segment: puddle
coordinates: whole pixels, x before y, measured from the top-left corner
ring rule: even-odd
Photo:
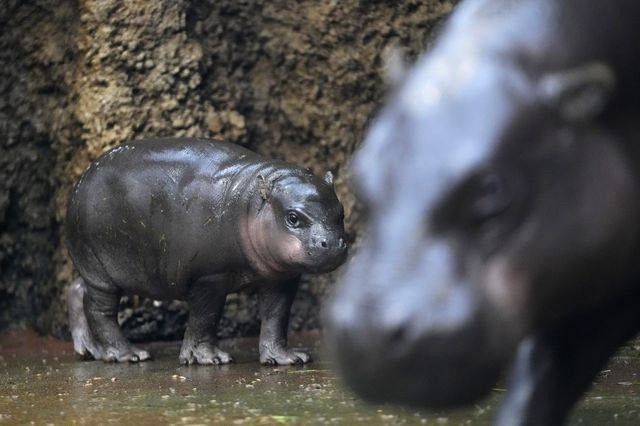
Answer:
[[[316,361],[306,366],[278,367],[262,367],[257,360],[257,341],[252,338],[223,340],[222,348],[231,352],[237,362],[226,366],[181,366],[178,362],[179,343],[159,343],[143,346],[151,351],[155,359],[141,364],[106,364],[102,362],[81,360],[73,353],[71,344],[22,332],[0,333],[0,424],[108,424],[112,423],[135,424],[334,424],[341,425],[362,424],[373,425],[406,424],[489,425],[496,407],[504,392],[497,387],[489,398],[468,409],[451,412],[423,412],[390,406],[374,406],[363,403],[344,387],[323,357],[319,346],[320,336],[314,333],[294,336],[292,345],[308,349]],[[599,377],[594,388],[574,412],[569,424],[592,425],[610,424],[633,425],[640,423],[640,381],[637,376],[640,365],[640,347],[631,345],[623,350]]]

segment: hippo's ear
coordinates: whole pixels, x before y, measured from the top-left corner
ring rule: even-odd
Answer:
[[[393,44],[382,52],[384,79],[385,83],[392,88],[397,88],[405,78],[408,73],[409,66],[408,65],[405,58],[405,52],[395,44]]]
[[[332,186],[333,186],[334,180],[333,174],[331,171],[327,171],[324,176],[324,179],[326,183]]]
[[[586,121],[594,118],[603,112],[614,90],[616,81],[614,71],[607,64],[600,62],[591,62],[578,67],[550,73],[543,76],[538,83],[539,94],[543,101],[559,112],[563,118],[569,121]]]

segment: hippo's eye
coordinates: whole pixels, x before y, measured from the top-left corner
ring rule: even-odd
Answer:
[[[286,221],[289,226],[294,228],[298,226],[300,221],[299,220],[297,213],[293,211],[291,211],[287,213],[286,217]]]
[[[511,202],[511,197],[506,184],[501,177],[496,173],[488,173],[480,177],[477,183],[477,195],[472,207],[474,216],[477,221],[483,222],[496,216],[504,212],[509,206]]]

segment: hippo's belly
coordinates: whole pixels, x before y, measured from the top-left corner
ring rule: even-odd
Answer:
[[[91,281],[105,282],[105,286],[115,286],[124,292],[137,294],[158,299],[182,299],[193,281],[208,275],[230,271],[242,267],[242,255],[233,236],[236,223],[225,212],[237,210],[232,204],[242,203],[241,197],[226,197],[231,180],[224,170],[217,174],[214,167],[204,171],[198,162],[181,160],[169,163],[142,157],[139,167],[128,165],[123,168],[121,162],[106,159],[94,166],[79,184],[69,208],[68,240],[74,262],[83,275]]]

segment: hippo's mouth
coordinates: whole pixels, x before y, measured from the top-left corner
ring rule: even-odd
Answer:
[[[342,375],[347,383],[362,397],[373,402],[395,402],[417,407],[444,408],[467,404],[484,396],[490,391],[509,361],[507,354],[497,354],[487,350],[489,346],[478,340],[474,330],[466,330],[454,336],[431,337],[408,343],[393,340],[386,342],[362,341],[358,336],[372,336],[369,332],[362,330],[353,330],[346,333],[331,329],[329,337]]]
[[[327,311],[327,336],[340,370],[347,383],[361,396],[375,402],[396,402],[418,407],[442,408],[467,404],[487,394],[511,361],[518,339],[505,318],[467,282],[455,282],[439,289],[420,280],[395,281],[393,285],[377,288],[372,277],[367,288],[363,285],[361,264],[355,264],[347,272],[344,282],[337,289]]]
[[[346,246],[346,244],[338,249],[333,250],[329,253],[323,253],[311,252],[303,263],[302,266],[304,272],[311,273],[325,273],[330,272],[336,269],[346,261],[348,253]]]

